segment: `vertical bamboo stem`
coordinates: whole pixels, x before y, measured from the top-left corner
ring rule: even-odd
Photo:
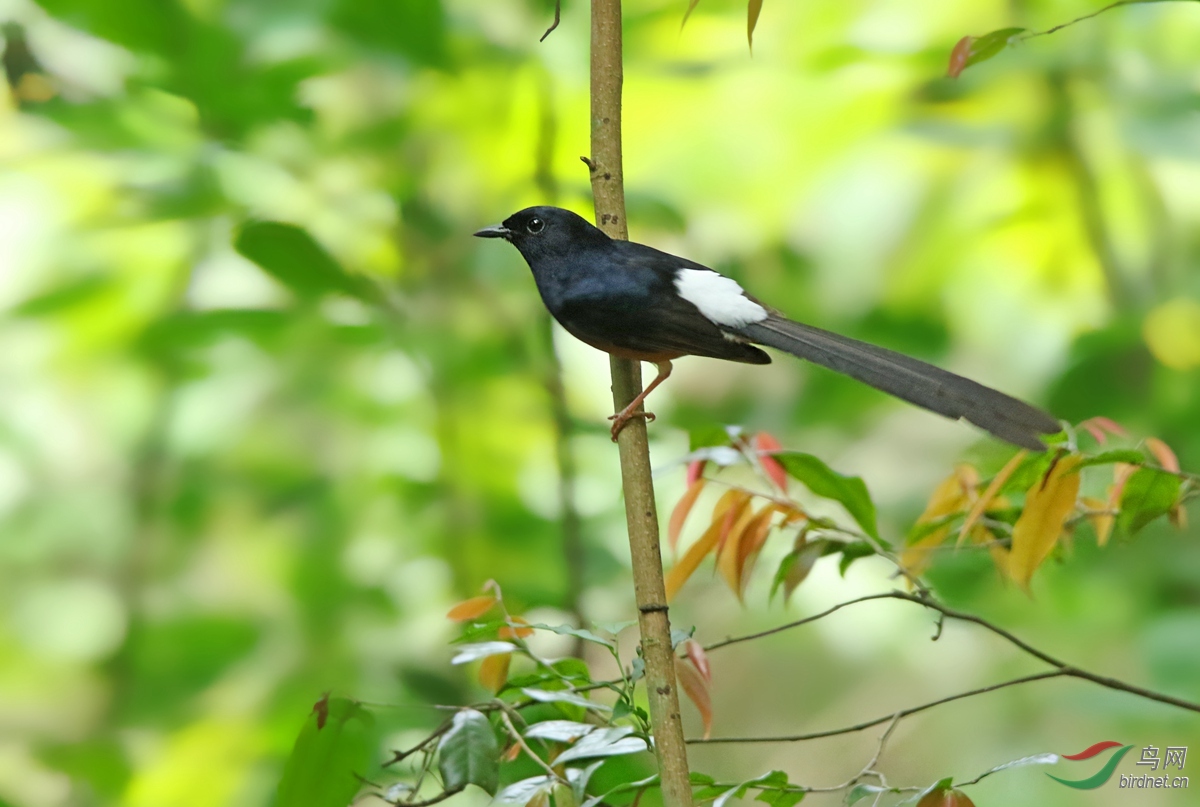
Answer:
[[[687,759],[681,720],[662,568],[658,524],[649,457],[645,420],[635,417],[620,433],[618,442],[632,564],[651,721],[665,807],[690,807],[692,802]],[[621,94],[623,81],[621,0],[592,0],[591,13],[591,178],[598,226],[614,238],[627,239],[621,141]],[[633,361],[611,357],[613,403],[619,412],[641,391],[640,365]]]

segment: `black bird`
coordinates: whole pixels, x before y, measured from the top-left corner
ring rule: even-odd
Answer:
[[[521,253],[529,265],[543,300],[552,315],[572,336],[615,356],[657,364],[658,376],[625,409],[611,417],[613,439],[631,417],[653,418],[653,414],[635,411],[646,396],[671,374],[673,358],[695,355],[755,364],[769,364],[771,357],[751,343],[773,347],[849,376],[899,398],[952,419],[965,419],[1001,439],[1030,450],[1045,450],[1039,435],[1060,432],[1059,421],[1040,409],[985,386],[897,352],[789,320],[746,294],[738,283],[702,265],[640,244],[613,239],[575,213],[558,207],[540,206],[518,211],[501,224],[479,230],[474,236],[509,240]]]

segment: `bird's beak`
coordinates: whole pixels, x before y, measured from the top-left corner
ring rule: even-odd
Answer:
[[[479,230],[473,234],[475,237],[488,238],[502,238],[510,241],[513,232],[502,225],[493,225]]]

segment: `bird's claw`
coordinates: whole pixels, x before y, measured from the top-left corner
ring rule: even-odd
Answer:
[[[611,436],[613,442],[617,442],[618,435],[628,422],[635,418],[641,418],[649,422],[656,419],[655,413],[643,411],[636,411],[634,412],[620,412],[608,417],[608,419],[614,421],[611,428]]]

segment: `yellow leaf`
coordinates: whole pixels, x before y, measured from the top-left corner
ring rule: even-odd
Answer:
[[[781,505],[772,503],[762,509],[745,528],[745,533],[739,546],[739,562],[741,570],[739,580],[739,599],[743,596],[760,552],[770,532],[774,514],[781,509]]]
[[[978,482],[978,473],[972,466],[963,464],[957,467],[954,472],[940,483],[931,496],[924,511],[916,521],[917,525],[928,524],[945,518],[964,509]],[[947,524],[933,530],[906,548],[900,556],[901,566],[912,575],[919,576],[929,565],[930,550],[944,542],[951,532],[951,526]]]
[[[961,546],[965,538],[975,524],[984,513],[1005,483],[1025,458],[1029,452],[1022,450],[1016,453],[993,479],[984,492],[974,503],[967,515],[959,532],[957,545]]]
[[[508,673],[511,660],[511,653],[502,653],[484,658],[481,663],[478,675],[481,685],[493,693],[498,693],[503,687],[507,681]]]
[[[753,46],[753,36],[762,8],[763,0],[749,0],[748,4],[747,19],[747,25],[748,45],[751,51]]]
[[[704,478],[699,478],[690,485],[673,510],[668,523],[668,545],[673,554],[676,550],[679,537],[686,519],[696,500],[708,481]]]
[[[709,682],[701,672],[697,670],[689,659],[675,658],[675,664],[677,677],[680,687],[696,707],[699,712],[703,722],[705,739],[710,738],[713,717]]]
[[[718,501],[714,509],[712,522],[703,534],[684,554],[665,576],[666,599],[670,602],[694,572],[707,554],[713,550],[731,525],[726,517],[735,507],[744,506],[750,500],[750,495],[740,490],[728,490]]]
[[[447,614],[448,619],[460,622],[476,618],[482,615],[492,608],[498,601],[496,597],[488,595],[480,595],[461,602],[452,607]]]
[[[1033,574],[1049,555],[1058,541],[1067,517],[1074,509],[1080,485],[1079,469],[1082,461],[1082,456],[1071,454],[1056,459],[1043,478],[1027,492],[1024,509],[1014,526],[1009,561],[1009,576],[1027,591]]]

